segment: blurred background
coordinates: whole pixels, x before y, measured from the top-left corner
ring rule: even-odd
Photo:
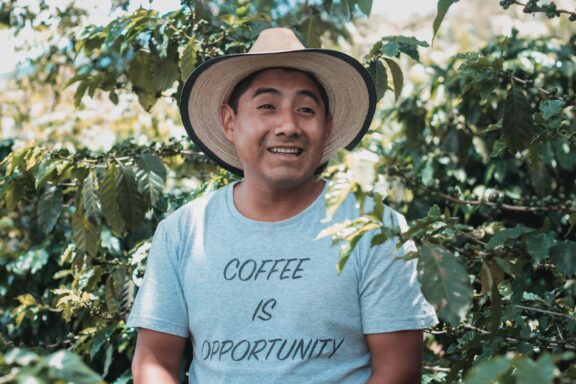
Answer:
[[[185,79],[196,66],[215,56],[246,51],[262,29],[271,26],[290,26],[308,47],[332,48],[349,53],[363,63],[375,80],[379,102],[369,133],[354,151],[338,153],[323,175],[331,183],[326,202],[330,213],[352,192],[360,204],[368,196],[405,214],[412,228],[404,234],[385,227],[376,207],[357,221],[332,228],[329,234],[343,257],[334,264],[342,269],[355,241],[376,228],[378,242],[394,236],[416,242],[419,277],[424,295],[434,306],[442,323],[425,333],[423,383],[576,383],[576,19],[575,0],[438,0],[373,1],[369,0],[231,0],[86,1],[0,0],[0,260],[0,383],[130,383],[130,366],[136,334],[124,324],[142,277],[151,239],[158,222],[175,209],[202,194],[237,179],[211,162],[186,137],[176,105]],[[193,351],[188,346],[181,375],[183,383]]]

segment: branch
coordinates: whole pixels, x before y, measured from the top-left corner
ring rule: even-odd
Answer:
[[[539,93],[547,98],[551,98],[554,97],[555,99],[564,101],[566,104],[566,106],[576,106],[576,101],[565,100],[565,99],[559,96],[554,95],[553,93],[542,88],[533,86],[532,88],[536,89]],[[511,80],[524,86],[531,86],[531,83],[528,81],[512,75]]]
[[[389,168],[388,173],[389,176],[402,178],[408,187],[415,187],[446,200],[459,205],[476,206],[484,206],[496,208],[514,212],[531,213],[554,212],[576,213],[576,207],[572,207],[565,205],[556,204],[543,207],[524,206],[495,202],[487,201],[483,199],[475,200],[466,200],[446,194],[430,187],[423,185],[420,181],[413,178],[409,178],[404,175],[408,170]]]
[[[437,367],[433,366],[424,365],[423,368],[426,370],[436,372],[450,372],[450,368]]]
[[[552,348],[564,348],[574,350],[576,350],[576,346],[568,344],[562,344],[551,342],[546,344],[542,344],[534,343],[534,341],[510,336],[505,336],[506,341],[519,342],[526,342],[531,344],[535,344],[541,347]],[[474,326],[470,324],[462,324],[461,326],[464,328],[476,331],[484,335],[489,335],[491,332]]]
[[[521,206],[502,203],[498,203],[482,200],[465,200],[448,195],[421,185],[419,187],[426,190],[431,193],[444,199],[460,205],[482,206],[495,207],[510,211],[530,213],[547,212],[555,212],[560,211],[570,213],[576,213],[576,208],[573,208],[560,205],[553,205],[545,207],[539,207]]]
[[[526,7],[528,6],[528,3],[523,3],[519,1],[515,0],[509,0],[509,3],[512,4],[519,5],[524,7],[526,13],[535,13],[539,12],[543,13],[547,13],[550,11],[544,7],[540,7],[536,5],[533,6],[533,8],[526,11]],[[570,21],[572,21],[576,20],[576,12],[574,12],[562,9],[556,9],[555,7],[555,3],[554,3],[553,2],[549,4],[554,4],[554,10],[556,16],[558,16],[563,13],[571,16]]]
[[[452,229],[469,239],[484,247],[488,244],[484,242],[459,229],[455,228],[452,228]]]
[[[74,156],[65,156],[55,151],[49,154],[54,158],[74,163],[79,163],[97,167],[107,167],[110,160],[111,159],[118,161],[125,161],[129,160],[137,155],[136,153],[132,156],[125,156],[115,157],[113,154],[105,157],[101,156],[93,156],[87,155],[81,158]],[[159,150],[150,150],[150,152],[162,157],[170,157],[178,155],[194,157],[204,157],[204,153],[188,150],[181,150],[162,148]],[[142,152],[146,154],[146,151]]]
[[[557,312],[542,309],[530,307],[519,305],[515,305],[515,307],[526,310],[531,311],[538,312],[555,316],[566,318],[573,321],[576,321],[576,317],[569,315]]]

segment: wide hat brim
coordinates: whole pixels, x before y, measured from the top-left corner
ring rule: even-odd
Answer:
[[[374,84],[366,69],[355,59],[345,54],[334,50],[306,49],[279,52],[236,54],[218,57],[205,62],[194,70],[185,83],[180,102],[180,110],[184,126],[190,138],[211,158],[218,164],[232,173],[243,175],[242,165],[233,144],[225,137],[220,118],[221,105],[227,103],[231,93],[238,82],[252,73],[266,68],[283,67],[295,68],[313,74],[326,90],[333,119],[333,127],[331,135],[323,153],[321,164],[324,164],[342,148],[351,149],[357,145],[369,128],[375,110],[376,96]]]

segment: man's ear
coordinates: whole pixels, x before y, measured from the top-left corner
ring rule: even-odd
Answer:
[[[229,104],[222,104],[220,110],[221,123],[224,134],[229,141],[233,142],[233,138],[235,118],[235,114],[232,108]]]

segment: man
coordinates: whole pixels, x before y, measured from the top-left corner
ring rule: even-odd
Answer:
[[[320,231],[330,225],[359,215],[353,197],[346,200],[330,223],[325,223],[324,183],[316,174],[338,149],[354,146],[367,130],[375,109],[374,85],[363,67],[351,57],[335,51],[305,49],[289,29],[270,29],[263,31],[248,54],[226,56],[209,61],[196,69],[184,87],[181,108],[184,124],[191,138],[213,159],[228,170],[244,176],[241,181],[204,196],[180,208],[158,226],[149,256],[146,274],[127,325],[139,328],[133,371],[135,383],[176,383],[180,359],[187,339],[191,337],[194,355],[189,371],[190,383],[416,383],[420,377],[422,329],[437,323],[434,312],[421,296],[413,263],[393,260],[413,248],[409,243],[395,253],[396,239],[371,248],[369,236],[359,242],[340,276],[335,271],[339,251],[331,246],[329,239],[315,239]],[[406,223],[402,216],[388,209],[386,217],[405,230]]]

